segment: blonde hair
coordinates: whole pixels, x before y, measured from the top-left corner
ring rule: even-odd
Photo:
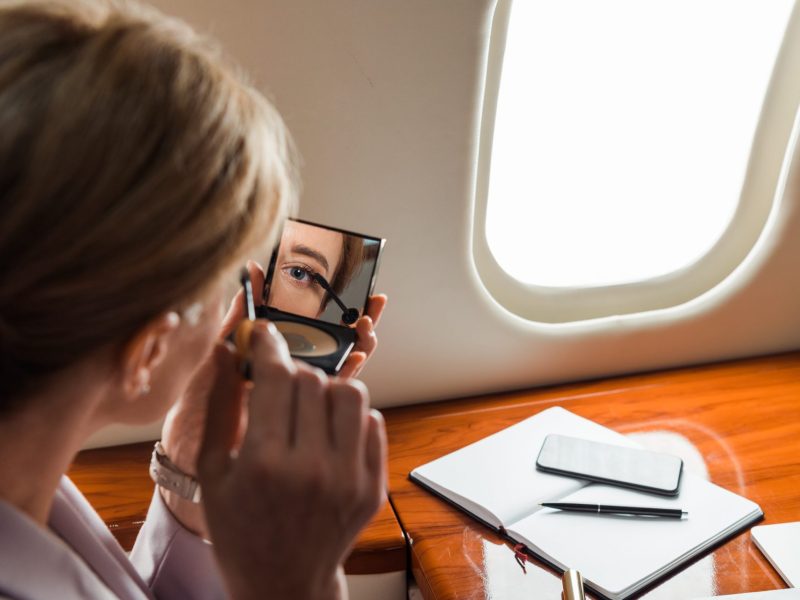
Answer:
[[[292,143],[275,109],[226,65],[215,48],[182,23],[135,4],[0,4],[0,329],[0,408],[96,349],[119,346],[154,316],[195,299],[211,281],[257,246],[269,245],[294,202],[295,190]]]

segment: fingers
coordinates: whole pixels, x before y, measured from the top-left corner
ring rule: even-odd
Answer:
[[[228,310],[223,320],[221,328],[220,339],[223,339],[230,335],[237,325],[245,316],[244,299],[244,292],[240,289],[236,294],[232,300]]]
[[[322,371],[304,366],[298,369],[295,388],[296,392],[297,418],[294,443],[296,447],[307,453],[316,454],[327,451],[330,445],[330,436],[328,422],[328,380]]]
[[[320,370],[301,362],[292,362],[285,343],[271,323],[259,321],[254,327],[251,337],[251,357],[253,372],[253,384],[248,405],[248,428],[244,443],[266,444],[275,450],[293,447],[305,452],[315,454],[342,444],[348,454],[355,454],[354,448],[363,446],[363,423],[359,420],[367,413],[368,395],[363,385],[352,381],[331,380]],[[354,366],[359,361],[357,352]]]
[[[254,444],[264,444],[273,449],[285,448],[293,442],[295,425],[294,402],[295,397],[294,382],[296,367],[289,354],[285,342],[273,324],[259,320],[254,327],[251,336],[251,361],[253,384],[248,405],[248,427],[243,445]]]
[[[256,262],[252,260],[249,260],[246,266],[250,276],[253,289],[254,298],[254,302],[256,306],[263,304],[263,292],[265,280],[265,273],[261,266]]]
[[[214,379],[209,395],[207,413],[202,441],[198,458],[198,471],[201,479],[218,476],[224,472],[230,459],[230,453],[236,440],[242,405],[242,381],[236,370],[236,358],[232,351],[224,344],[217,344],[211,357],[215,367]]]
[[[368,316],[363,316],[356,322],[356,344],[354,350],[364,352],[369,357],[377,347],[378,341],[376,336],[372,319]]]
[[[365,462],[368,472],[371,476],[369,480],[373,486],[371,492],[377,500],[376,511],[385,497],[387,484],[386,464],[387,460],[387,444],[384,419],[377,410],[373,409],[369,411],[365,445]]]
[[[284,341],[268,323],[260,320],[254,328],[251,338],[254,382],[249,394],[249,415],[247,436],[237,454],[228,453],[218,467],[206,449],[202,478],[205,513],[218,562],[230,582],[239,587],[232,590],[235,597],[259,597],[267,586],[279,584],[276,595],[290,597],[333,597],[336,591],[328,585],[331,574],[344,560],[360,530],[374,514],[385,495],[385,434],[380,420],[369,413],[367,391],[360,382],[331,380],[315,368],[289,360]],[[228,447],[231,436],[220,431],[231,431],[233,419],[225,418],[219,427],[209,428],[205,448]],[[225,405],[215,391],[214,412],[209,412],[208,422],[215,422]],[[225,357],[228,372],[236,376],[231,351]],[[313,560],[309,561],[309,539],[313,540]],[[297,444],[290,445],[291,431],[296,431]]]
[[[231,334],[237,326],[240,321],[245,317],[245,304],[244,291],[240,289],[234,297],[226,315],[223,320],[220,337],[224,338]],[[265,275],[263,269],[253,260],[247,262],[247,268],[251,281],[255,306],[262,304],[262,291],[264,287],[264,281]]]
[[[362,383],[351,380],[331,380],[323,372],[304,363],[292,361],[285,343],[272,324],[260,321],[254,326],[251,338],[251,356],[253,371],[253,386],[250,392],[248,407],[248,427],[241,451],[251,450],[277,457],[290,455],[311,457],[311,463],[327,462],[348,473],[369,467],[384,477],[380,464],[385,458],[385,438],[382,427],[371,422],[376,419],[368,415],[368,393]],[[356,353],[355,366],[367,357],[362,353]]]
[[[380,294],[369,297],[366,309],[365,314],[370,317],[374,325],[377,326],[379,322],[388,300],[387,296],[383,294]]]
[[[364,423],[369,402],[366,389],[361,383],[356,381],[346,382],[332,381],[330,387],[332,444],[344,463],[352,465],[362,464],[364,460],[364,443],[366,433]]]
[[[370,355],[377,349],[378,342],[371,317],[366,314],[357,321],[355,326],[357,335],[354,350],[348,357],[339,372],[337,377],[344,379],[356,377],[362,369]]]
[[[348,358],[339,374],[343,378],[351,378],[357,376],[370,356],[374,353],[378,344],[375,328],[385,308],[388,298],[382,294],[369,297],[365,314],[355,324],[357,339],[354,351]]]
[[[349,355],[338,374],[339,378],[344,379],[356,377],[361,370],[366,361],[367,357],[366,353],[358,351],[354,351]]]

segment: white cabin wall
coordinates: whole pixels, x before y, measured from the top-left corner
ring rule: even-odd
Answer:
[[[364,374],[376,406],[381,407],[782,351],[800,347],[800,268],[800,214],[795,183],[774,210],[766,231],[748,260],[717,288],[678,309],[557,326],[528,323],[500,307],[484,290],[471,259],[472,217],[485,66],[494,3],[490,0],[341,0],[333,3],[326,0],[156,0],[152,3],[218,38],[226,52],[246,68],[282,112],[302,154],[304,189],[300,214],[304,218],[388,238],[376,289],[389,294],[390,302],[379,330],[380,347]]]

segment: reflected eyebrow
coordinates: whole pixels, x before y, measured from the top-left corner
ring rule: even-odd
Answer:
[[[292,248],[292,252],[310,257],[316,260],[323,268],[327,275],[329,268],[329,264],[326,258],[323,254],[316,250],[303,244],[295,244]]]

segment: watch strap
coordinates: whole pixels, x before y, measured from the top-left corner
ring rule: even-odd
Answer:
[[[198,504],[201,500],[201,491],[199,483],[195,478],[185,473],[169,459],[161,443],[157,440],[151,458],[149,471],[151,478],[157,485],[174,493],[180,497]]]

